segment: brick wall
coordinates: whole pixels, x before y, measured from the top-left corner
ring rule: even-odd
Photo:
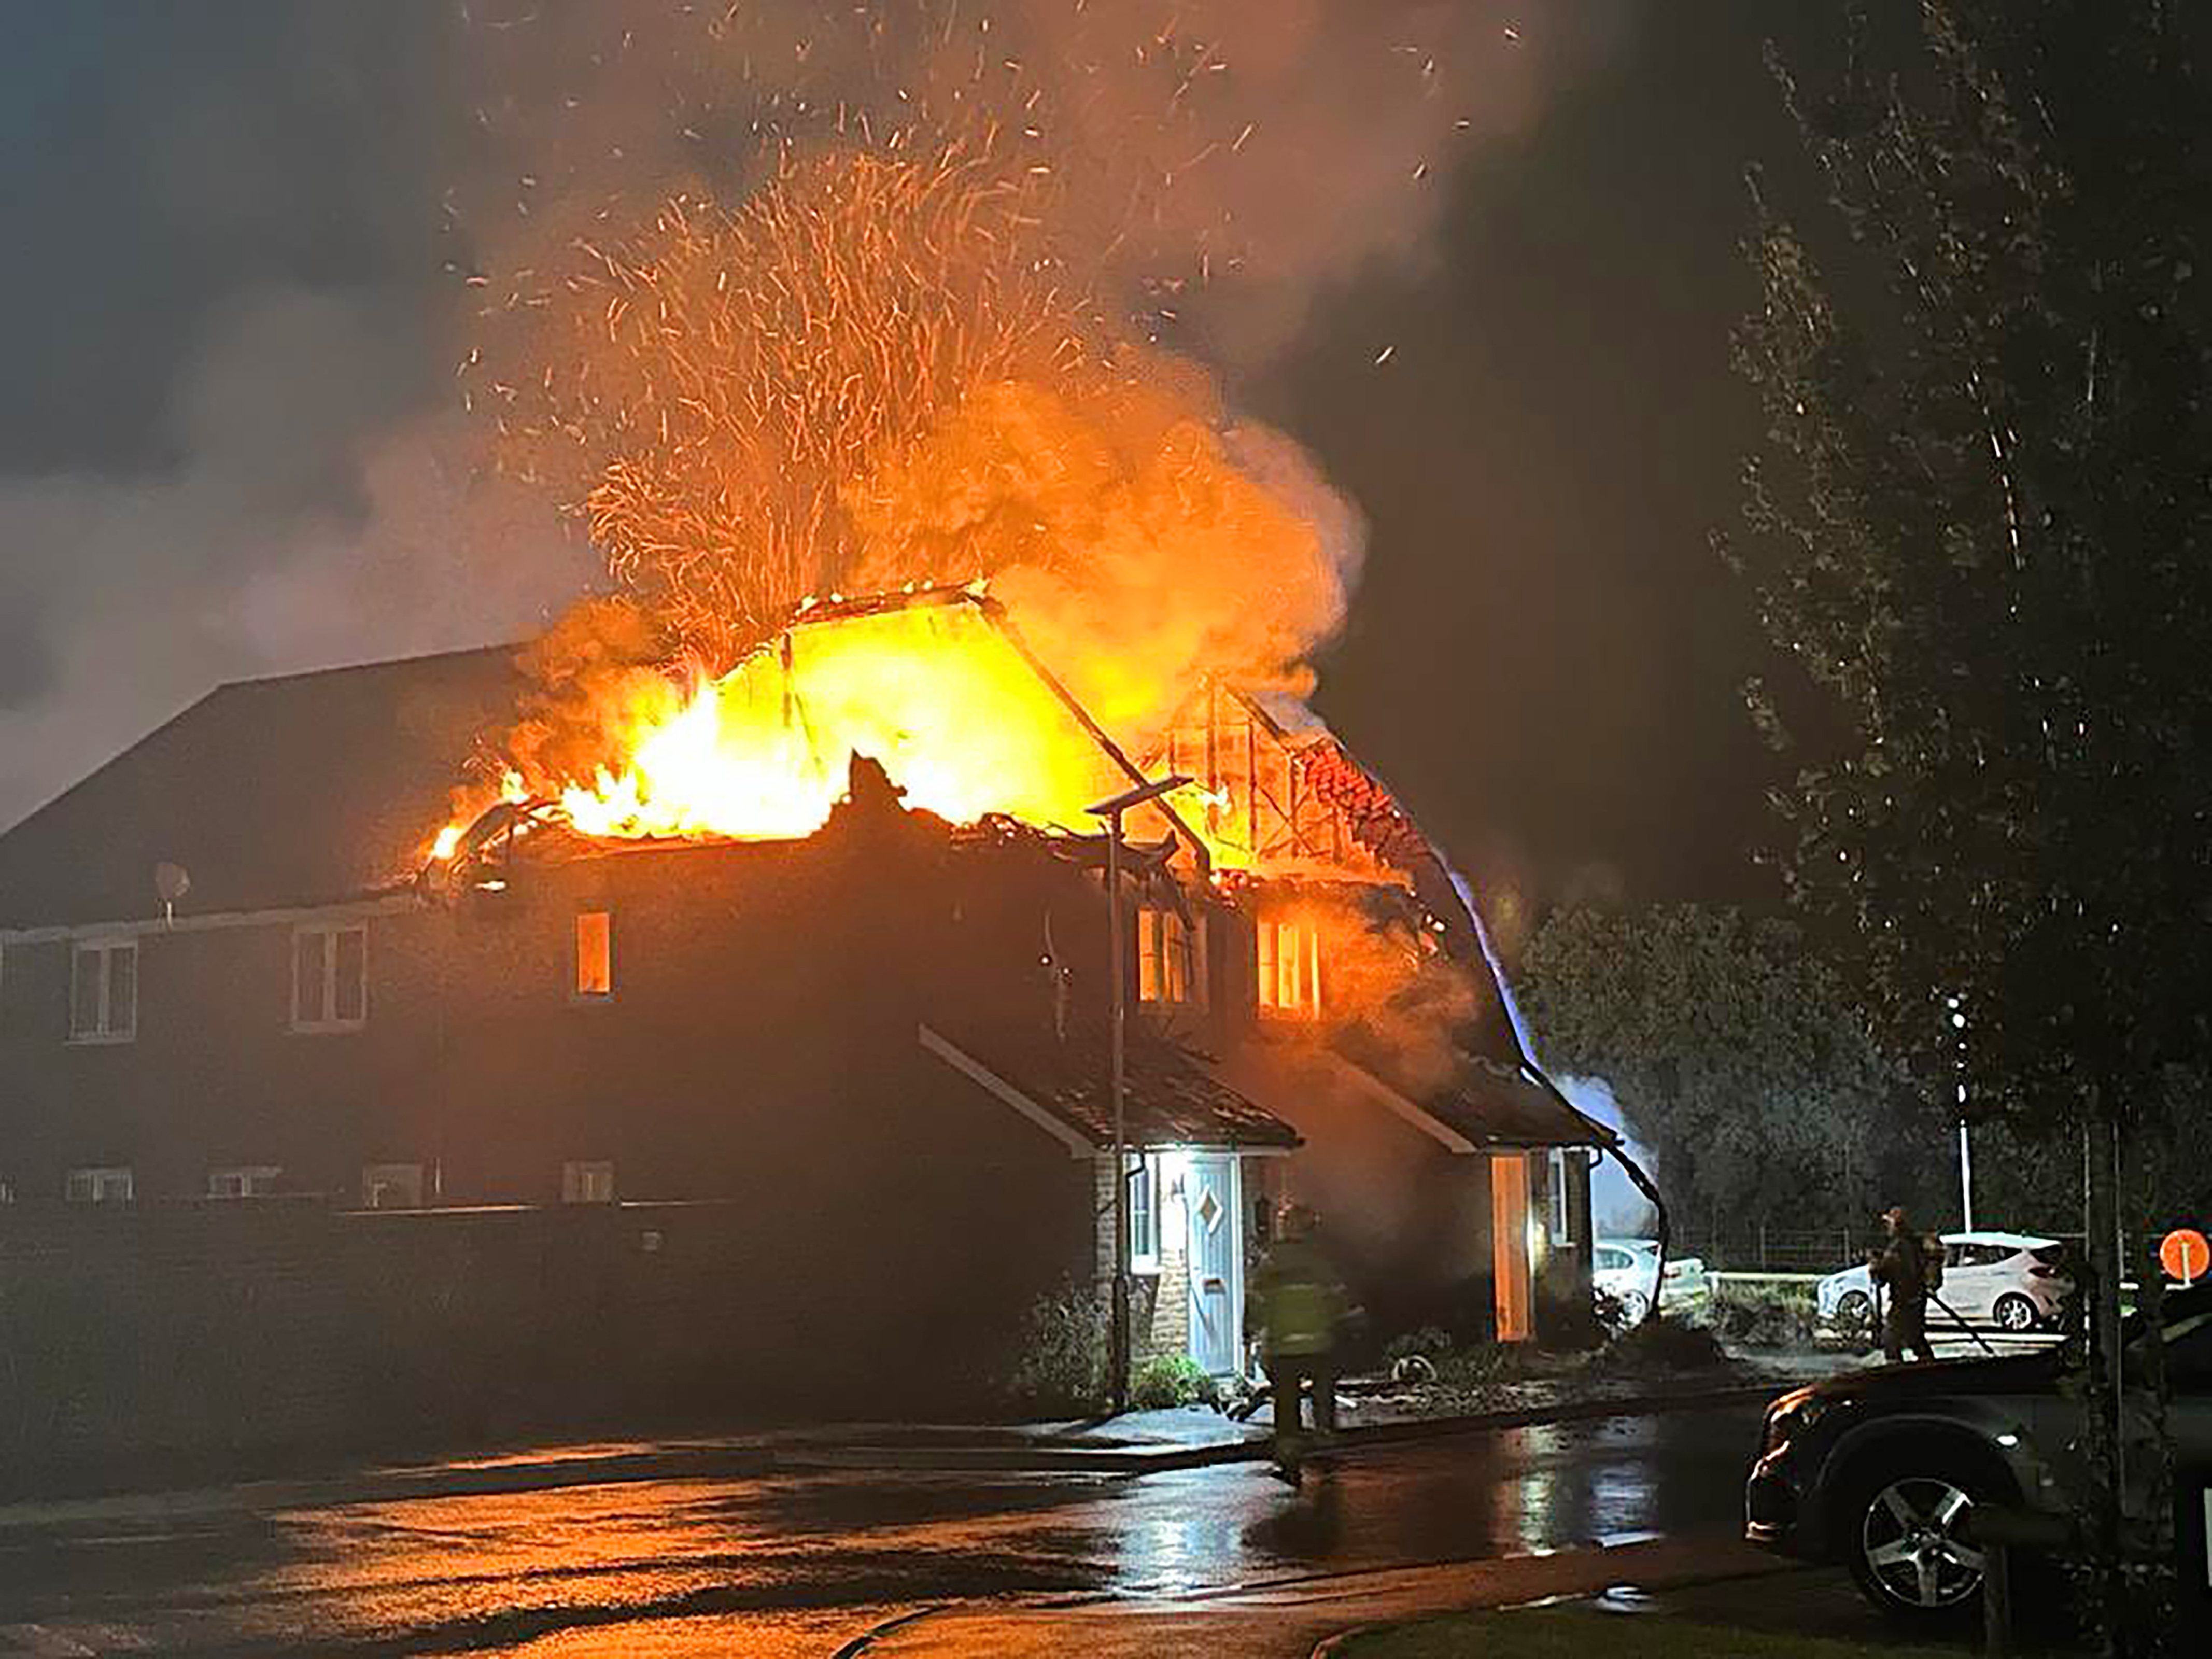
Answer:
[[[1044,1237],[1028,1239],[1021,1273],[971,1260],[957,1243],[933,1253],[896,1221],[869,1231],[877,1255],[859,1271],[799,1272],[804,1249],[785,1215],[741,1204],[627,1205],[348,1214],[282,1201],[0,1212],[0,1492],[115,1480],[142,1483],[178,1468],[221,1474],[308,1455],[426,1452],[548,1434],[982,1408],[1008,1361],[1022,1310],[1058,1271]]]
[[[1133,1366],[1156,1354],[1182,1354],[1188,1352],[1189,1323],[1187,1224],[1180,1200],[1170,1196],[1163,1180],[1158,1192],[1160,1237],[1157,1270],[1132,1275],[1131,1343]],[[1093,1160],[1095,1211],[1093,1265],[1095,1280],[1101,1296],[1110,1308],[1115,1257],[1115,1224],[1112,1212],[1113,1162],[1109,1154]]]

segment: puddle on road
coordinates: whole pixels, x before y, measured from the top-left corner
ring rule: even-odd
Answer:
[[[1626,1614],[1647,1614],[1662,1610],[1661,1601],[1648,1591],[1636,1586],[1625,1584],[1610,1587],[1588,1601],[1587,1605],[1599,1612]]]

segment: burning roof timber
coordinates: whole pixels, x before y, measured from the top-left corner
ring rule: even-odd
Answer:
[[[1119,744],[1022,640],[1001,605],[972,588],[936,587],[805,605],[723,675],[682,687],[659,670],[590,670],[591,684],[555,686],[544,699],[551,712],[522,721],[509,742],[521,757],[506,765],[496,805],[479,821],[451,826],[439,854],[459,856],[518,827],[557,825],[572,836],[607,843],[660,839],[754,841],[802,838],[820,827],[845,789],[848,760],[857,754],[880,763],[913,805],[957,824],[998,816],[1045,828],[1092,830],[1087,805],[1142,778]],[[1176,840],[1201,872],[1210,866],[1206,845],[1175,801],[1141,813],[1141,827]]]
[[[1040,827],[1091,830],[1088,805],[1146,777],[1177,772],[1193,779],[1135,819],[1187,850],[1195,871],[1388,883],[1411,888],[1439,916],[1464,915],[1443,861],[1392,795],[1297,698],[1204,678],[1137,761],[1024,639],[1006,606],[974,587],[934,587],[805,605],[726,674],[678,696],[665,676],[649,680],[657,706],[638,712],[628,690],[600,691],[586,723],[607,720],[619,730],[592,729],[590,777],[505,775],[503,805],[591,838],[781,839],[810,833],[828,817],[852,753],[878,760],[915,805],[958,823],[999,814]],[[441,856],[514,827],[513,810],[449,830]]]

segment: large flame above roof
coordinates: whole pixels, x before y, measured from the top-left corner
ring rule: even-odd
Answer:
[[[804,836],[821,826],[846,787],[848,758],[856,753],[880,762],[912,805],[963,823],[997,812],[1037,824],[1085,825],[1085,806],[1126,786],[1127,778],[1079,709],[1011,636],[1000,613],[954,590],[831,608],[800,618],[726,674],[681,683],[659,674],[628,678],[616,694],[607,762],[557,792],[560,808],[576,830],[594,836],[708,836],[749,839]]]

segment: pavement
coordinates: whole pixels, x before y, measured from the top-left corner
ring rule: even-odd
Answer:
[[[1170,1468],[1139,1478],[1098,1470],[945,1470],[823,1467],[474,1490],[443,1484],[410,1493],[301,1500],[262,1484],[204,1495],[199,1504],[15,1519],[0,1533],[0,1654],[163,1654],[225,1659],[295,1654],[758,1655],[955,1651],[1183,1651],[1206,1629],[1210,1659],[1284,1651],[1284,1636],[1455,1606],[1769,1569],[1736,1546],[1741,1474],[1756,1438],[1759,1407],[1739,1403],[1360,1445],[1294,1491],[1255,1464]]]

